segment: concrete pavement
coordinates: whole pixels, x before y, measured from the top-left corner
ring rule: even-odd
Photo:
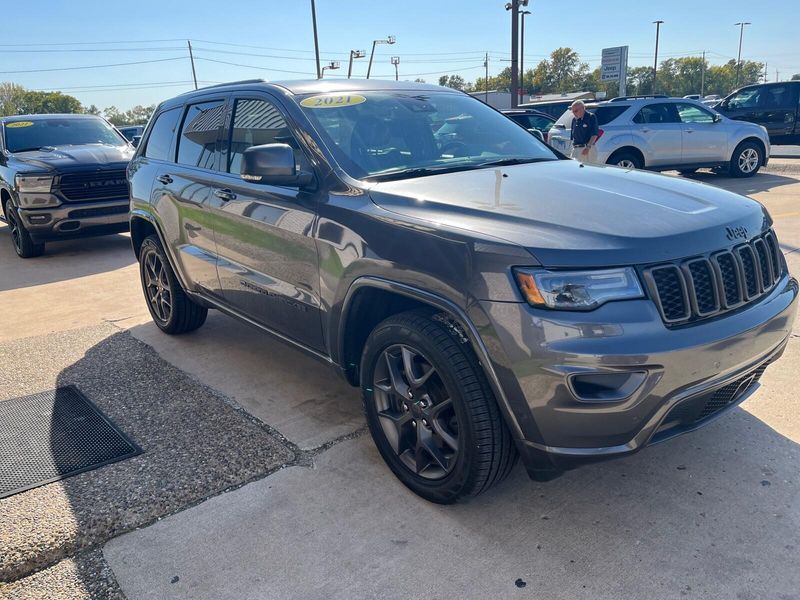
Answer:
[[[800,434],[794,376],[800,365],[800,329],[782,361],[766,372],[761,390],[727,417],[701,431],[626,459],[577,470],[547,485],[530,482],[519,467],[505,484],[466,506],[437,507],[412,496],[385,468],[367,436],[349,439],[362,425],[358,395],[313,360],[215,313],[197,333],[173,338],[161,335],[149,322],[126,236],[52,246],[46,258],[23,262],[11,256],[7,230],[0,224],[0,303],[15,319],[3,321],[0,338],[11,342],[45,333],[66,339],[70,331],[105,324],[151,346],[166,362],[270,426],[300,448],[312,449],[314,468],[290,467],[106,543],[101,557],[86,552],[0,591],[16,597],[48,597],[54,581],[64,581],[64,597],[195,598],[541,597],[546,598],[799,598],[800,582],[797,557],[800,546]],[[791,270],[800,274],[800,180],[788,174],[769,172],[744,181],[700,173],[693,178],[755,197],[770,209]]]

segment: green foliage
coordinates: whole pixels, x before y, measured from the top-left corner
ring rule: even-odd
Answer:
[[[81,103],[74,97],[58,92],[44,92],[28,90],[20,85],[8,82],[0,83],[0,115],[4,116],[22,114],[78,113],[84,111]]]
[[[156,109],[155,105],[146,106],[137,105],[129,110],[122,112],[114,106],[107,107],[103,111],[103,115],[108,121],[117,126],[145,124]]]
[[[438,85],[448,87],[460,90],[464,90],[466,83],[463,77],[459,75],[444,75],[439,78]]]
[[[795,81],[800,80],[800,73],[796,74],[794,74],[791,78],[792,81]]]

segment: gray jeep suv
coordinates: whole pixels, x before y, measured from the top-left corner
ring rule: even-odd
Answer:
[[[132,240],[149,309],[157,326],[170,335],[198,329],[212,307],[272,334],[328,364],[362,391],[368,425],[381,456],[405,485],[429,500],[445,503],[482,492],[507,475],[519,454],[532,478],[546,480],[582,463],[621,456],[703,425],[752,394],[764,369],[782,354],[795,317],[799,284],[789,274],[765,208],[748,198],[689,181],[644,172],[581,164],[564,158],[495,110],[457,90],[409,83],[345,80],[278,83],[250,81],[202,89],[161,103],[129,167]],[[461,133],[437,139],[442,127]]]

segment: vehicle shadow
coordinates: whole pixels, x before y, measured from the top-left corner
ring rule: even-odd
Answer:
[[[682,177],[696,181],[709,184],[741,194],[746,195],[769,191],[780,186],[796,184],[798,179],[768,172],[761,172],[750,178],[735,178],[716,174],[709,171],[699,171],[691,175],[682,175]]]
[[[135,258],[131,249],[130,238],[127,234],[121,234],[48,243],[44,256],[31,259],[20,259],[13,249],[8,226],[0,222],[0,291],[29,287],[73,279],[118,269],[136,263]],[[4,268],[4,265],[16,264],[15,261],[24,262],[24,269]]]

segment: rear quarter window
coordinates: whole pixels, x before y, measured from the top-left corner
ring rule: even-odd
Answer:
[[[600,106],[590,110],[596,115],[598,121],[598,125],[601,126],[612,122],[625,112],[630,107],[626,106]]]
[[[170,160],[169,152],[176,127],[181,114],[181,107],[177,107],[163,112],[158,115],[146,143],[143,155],[148,158],[159,160]]]

